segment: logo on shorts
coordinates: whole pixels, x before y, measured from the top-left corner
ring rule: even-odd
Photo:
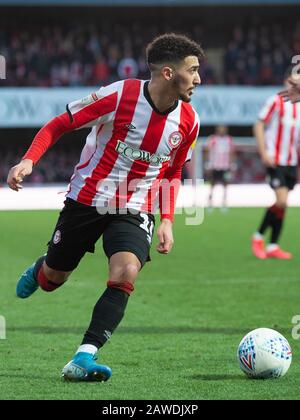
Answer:
[[[59,230],[57,230],[54,235],[53,239],[53,243],[56,244],[58,244],[61,240],[61,231]]]
[[[181,142],[183,138],[182,134],[180,132],[176,131],[172,133],[171,133],[168,139],[168,143],[172,149],[178,147]]]
[[[280,179],[276,178],[275,177],[272,181],[272,185],[275,189],[276,188],[280,187],[281,184]]]

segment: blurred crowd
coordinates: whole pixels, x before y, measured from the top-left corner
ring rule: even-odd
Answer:
[[[74,166],[78,163],[80,152],[62,148],[58,149],[56,148],[47,152],[47,153],[35,167],[32,175],[26,178],[26,181],[36,184],[45,183],[68,183],[73,172]],[[20,146],[19,150],[9,149],[2,151],[2,154],[0,162],[0,184],[5,184],[9,170],[13,165],[17,164],[23,155],[26,148]]]
[[[88,25],[48,26],[28,25],[24,28],[16,27],[10,25],[5,28],[0,27],[0,53],[6,57],[8,78],[3,82],[3,86],[36,86],[40,87],[57,86],[78,86],[107,84],[116,80],[135,77],[145,79],[149,78],[149,74],[145,59],[145,45],[156,35],[161,32],[159,27],[154,25],[146,28],[137,23],[129,27],[121,24],[112,24],[102,22],[100,26]],[[208,83],[215,82],[212,68],[205,62],[202,70]],[[192,35],[198,38],[199,28],[195,27]]]
[[[204,43],[204,47],[209,50],[209,39],[216,35],[200,24],[194,24],[187,28],[154,24],[146,26],[140,23],[130,25],[102,22],[98,25],[91,24],[81,25],[77,24],[57,25],[31,24],[24,27],[10,23],[0,25],[0,53],[6,57],[8,78],[0,84],[7,86],[74,86],[108,84],[113,81],[130,77],[148,78],[149,74],[145,59],[145,46],[153,37],[162,32],[173,30],[190,34],[195,40]],[[237,26],[225,33],[219,50],[219,66],[223,71],[215,71],[216,62],[202,64],[201,75],[205,84],[225,83],[234,84],[269,85],[281,83],[283,74],[293,55],[300,54],[300,24],[283,27],[278,24],[252,24],[241,27]]]
[[[284,73],[291,62],[292,57],[300,54],[300,22],[293,27],[285,26],[285,28],[278,24],[268,25],[253,25],[244,29],[238,26],[233,29],[232,37],[227,47],[224,59],[224,81],[229,84],[266,85],[281,85]]]

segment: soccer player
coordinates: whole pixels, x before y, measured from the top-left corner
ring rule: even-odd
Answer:
[[[257,141],[259,153],[266,168],[270,184],[275,193],[276,199],[275,204],[268,209],[258,230],[253,236],[252,241],[252,250],[254,255],[260,259],[272,258],[288,260],[292,258],[292,254],[288,252],[283,251],[278,244],[279,239],[282,229],[286,211],[289,191],[293,189],[297,181],[298,148],[300,133],[300,103],[284,102],[283,97],[278,94],[268,99],[265,105],[259,115],[259,119],[254,127],[254,131]],[[268,228],[271,228],[271,240],[269,245],[265,249],[264,236]],[[289,84],[289,75],[285,79],[285,87],[288,88]]]
[[[7,183],[13,190],[18,191],[25,176],[31,174],[34,165],[57,140],[63,134],[82,127],[92,127],[78,163],[71,178],[69,192],[50,241],[46,255],[40,257],[21,277],[17,285],[17,297],[27,298],[39,287],[45,291],[52,292],[63,284],[77,266],[86,252],[94,252],[94,245],[102,234],[104,250],[109,262],[109,277],[106,289],[95,305],[90,324],[74,357],[63,369],[62,374],[65,379],[83,381],[106,381],[111,375],[111,368],[96,363],[96,353],[107,341],[122,319],[130,295],[133,291],[136,278],[149,257],[149,251],[153,234],[155,201],[159,197],[161,222],[157,232],[159,242],[157,252],[168,255],[173,245],[172,224],[176,197],[180,183],[182,167],[188,159],[199,129],[199,119],[196,112],[189,103],[194,90],[201,82],[199,74],[199,61],[203,55],[201,47],[195,42],[184,36],[175,34],[164,34],[154,39],[147,47],[147,60],[151,74],[151,81],[131,79],[116,82],[93,93],[86,98],[70,103],[66,112],[51,120],[39,131],[21,162],[9,171]],[[169,181],[173,185],[166,194],[164,190]]]
[[[215,133],[208,138],[206,147],[208,151],[208,168],[210,171],[210,181],[211,185],[208,202],[209,211],[213,209],[213,196],[214,188],[217,183],[221,183],[224,188],[222,209],[227,210],[227,187],[231,176],[230,172],[233,166],[234,160],[234,145],[232,137],[228,135],[228,131],[226,126],[221,125],[216,127]]]

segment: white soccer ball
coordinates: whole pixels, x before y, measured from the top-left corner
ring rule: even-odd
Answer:
[[[243,338],[238,347],[237,356],[241,369],[248,377],[258,379],[278,378],[284,376],[290,367],[292,359],[292,350],[287,340],[278,332],[274,330],[266,328],[259,328],[250,332]]]

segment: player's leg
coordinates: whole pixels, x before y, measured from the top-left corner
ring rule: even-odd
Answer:
[[[276,199],[276,203],[272,206],[271,211],[273,215],[272,223],[271,228],[272,228],[271,239],[270,243],[267,248],[267,255],[269,258],[284,259],[290,259],[293,257],[290,253],[282,251],[278,244],[279,239],[282,231],[284,221],[287,205],[289,190],[287,187],[281,187],[276,189],[275,188]]]
[[[16,293],[19,298],[26,298],[36,291],[39,287],[43,290],[49,292],[53,291],[60,287],[68,278],[72,271],[67,272],[58,270],[51,269],[45,262],[46,254],[38,259],[35,263],[24,272],[20,278],[17,284]]]
[[[38,282],[41,289],[47,292],[51,292],[55,290],[65,283],[73,270],[71,271],[66,271],[54,269],[49,267],[46,262],[46,257],[39,269],[38,270],[39,263],[35,271]],[[76,262],[76,267],[79,262],[80,261]]]
[[[81,381],[105,381],[109,379],[112,373],[110,367],[103,365],[96,364],[96,353],[106,342],[111,336],[123,318],[129,297],[134,289],[134,283],[141,268],[141,264],[138,258],[133,254],[129,252],[118,252],[111,257],[109,261],[109,279],[106,289],[97,302],[93,310],[91,322],[85,334],[82,342],[72,360],[63,368],[62,375],[66,380]]]
[[[134,284],[139,272],[141,268],[141,263],[137,257],[132,252],[118,252],[111,256],[109,262],[109,279],[107,283],[107,288],[94,307],[91,323],[83,339],[83,344],[93,344],[97,349],[103,346],[112,334],[122,320],[129,297],[134,290]]]
[[[222,176],[223,194],[223,198],[221,210],[222,212],[226,212],[228,210],[227,201],[228,187],[229,177],[229,173],[228,171],[224,171]]]
[[[252,251],[253,255],[259,259],[266,259],[267,255],[265,247],[264,234],[266,233],[267,229],[272,228],[274,217],[274,206],[269,207],[271,208],[267,208],[264,215],[261,223],[258,229],[252,237]],[[274,191],[278,188],[284,185],[284,180],[282,172],[279,167],[273,168],[267,168],[267,176],[271,187]]]
[[[130,215],[116,216],[115,220],[111,223],[105,231],[103,239],[105,252],[109,259],[109,277],[106,289],[97,302],[93,310],[91,322],[87,330],[75,356],[64,368],[62,374],[65,379],[74,380],[84,380],[88,381],[95,380],[101,381],[109,379],[111,372],[108,367],[104,367],[95,363],[94,358],[98,350],[105,344],[117,327],[123,318],[129,297],[134,289],[134,284],[140,270],[149,258],[149,252],[153,234],[154,220],[153,216],[145,214],[140,215]]]
[[[283,179],[284,179],[280,187],[276,189],[276,199],[274,220],[273,224],[271,241],[271,245],[274,245],[272,250],[270,246],[268,255],[273,258],[286,259],[292,259],[292,254],[282,251],[278,245],[278,241],[282,230],[286,212],[288,200],[289,191],[293,190],[297,182],[297,166],[287,166],[285,167],[280,167]]]
[[[223,185],[223,197],[222,208],[221,208],[223,212],[227,210],[228,209],[227,204],[227,190],[228,186],[226,182],[224,182]]]
[[[46,254],[36,260],[37,261],[23,273],[18,282],[17,287],[17,296],[21,298],[27,298],[39,288],[50,293],[59,287],[66,281],[73,270],[75,269],[86,252],[93,252],[94,248],[94,244],[101,234],[101,226],[102,220],[94,208],[82,205],[72,200],[67,199],[64,207],[61,212],[52,237],[48,244],[48,250]]]
[[[212,171],[210,175],[210,187],[208,199],[208,210],[210,213],[213,209],[213,195],[216,182],[216,171]]]
[[[133,292],[134,288],[135,281],[142,266],[141,262],[137,256],[131,252],[126,252],[118,252],[112,255],[109,261],[109,277],[108,286],[113,288],[118,289],[123,291],[129,295]]]

